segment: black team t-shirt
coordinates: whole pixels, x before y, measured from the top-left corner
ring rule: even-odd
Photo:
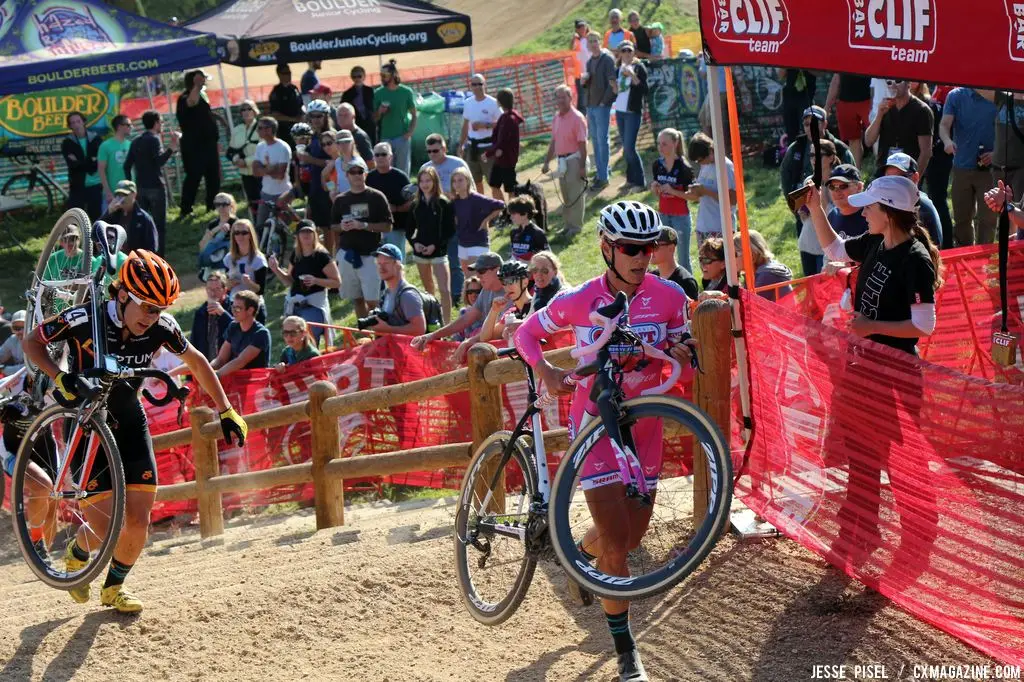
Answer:
[[[854,298],[854,310],[875,321],[897,322],[911,319],[911,305],[921,303],[934,303],[935,270],[926,245],[914,237],[891,249],[885,249],[882,235],[866,234],[844,242],[849,258],[860,263]],[[915,355],[918,338],[900,338],[883,335],[870,335],[868,339]]]
[[[391,205],[400,205],[404,204],[402,192],[405,187],[410,184],[410,179],[404,172],[393,167],[388,173],[382,173],[377,170],[370,171],[366,178],[367,186],[380,191],[384,194]],[[407,231],[411,212],[411,208],[408,212],[393,212],[393,230]]]
[[[356,193],[351,191],[338,196],[333,204],[331,214],[331,225],[340,225],[346,214],[357,220],[369,223],[392,223],[392,216],[387,198],[378,190],[368,187],[362,192]],[[342,231],[338,233],[339,249],[354,250],[361,256],[368,256],[381,245],[381,233],[358,229],[360,230]]]
[[[513,256],[520,260],[528,262],[538,252],[549,248],[548,242],[545,233],[531,220],[526,226],[514,228],[510,233],[510,242]]]

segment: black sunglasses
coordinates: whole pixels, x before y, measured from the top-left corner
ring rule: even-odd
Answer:
[[[464,293],[465,293],[466,296],[475,295],[479,295],[482,291],[482,289],[466,289]]]
[[[442,150],[439,148],[433,148],[431,149],[427,149],[427,153],[430,154],[441,153]]]
[[[358,167],[353,167],[355,168],[351,168],[346,171],[347,174],[359,175],[363,175],[364,174],[364,170],[362,168]]]
[[[390,155],[386,152],[377,152],[373,153],[374,157],[386,157]]]

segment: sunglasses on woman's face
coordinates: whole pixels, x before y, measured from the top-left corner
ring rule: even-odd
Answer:
[[[229,207],[231,206],[230,202],[227,202],[221,201],[219,202],[214,202],[214,206],[217,208],[225,207]]]
[[[482,290],[483,289],[467,289],[465,292],[466,296],[475,296],[480,294]]]
[[[628,257],[647,256],[652,255],[656,246],[651,244],[614,243],[613,248]]]
[[[283,336],[294,336],[302,334],[302,331],[298,329],[283,329],[282,332]]]
[[[335,144],[335,140],[326,139],[325,140],[321,140],[321,147],[325,147],[334,146]]]
[[[234,231],[233,234],[235,236],[248,236],[250,232],[246,231]]]
[[[723,259],[716,258],[700,257],[699,261],[701,265],[709,265],[713,263],[723,261]]]

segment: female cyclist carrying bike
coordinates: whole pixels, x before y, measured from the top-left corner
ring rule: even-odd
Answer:
[[[555,332],[572,327],[578,348],[590,344],[602,330],[589,319],[592,311],[613,302],[620,291],[629,298],[629,327],[648,343],[688,367],[692,351],[685,343],[688,339],[687,297],[679,286],[647,272],[662,226],[657,211],[636,201],[619,201],[602,209],[598,223],[601,251],[608,270],[602,275],[555,297],[547,306],[527,319],[515,334],[515,344],[522,358],[534,368],[538,377],[552,394],[573,394],[569,422],[570,441],[579,432],[585,411],[595,415],[598,409],[589,398],[589,384],[582,382],[574,387],[564,381],[571,372],[554,367],[542,356],[541,341]],[[652,507],[627,494],[606,434],[598,444],[603,455],[591,458],[580,479],[594,525],[578,545],[584,556],[593,557],[599,569],[610,575],[628,576],[627,554],[640,545],[650,523]],[[637,682],[648,680],[629,626],[629,602],[603,599],[603,606],[618,658],[619,680]],[[661,466],[661,430],[652,429],[637,436],[636,449],[650,486],[656,484]],[[653,362],[638,371],[639,380],[625,382],[626,397],[634,397],[662,381],[661,362]]]
[[[160,257],[143,249],[129,253],[110,288],[113,300],[102,302],[104,321],[99,325],[107,354],[115,357],[121,366],[136,369],[148,367],[154,354],[162,347],[179,356],[217,407],[226,441],[244,443],[248,426],[229,403],[219,381],[205,357],[187,341],[175,319],[166,312],[181,292],[178,278],[169,264]],[[146,415],[138,396],[141,380],[119,380],[110,392],[106,406],[109,423],[122,458],[126,486],[125,519],[101,593],[101,603],[126,614],[142,611],[141,600],[123,589],[124,579],[139,557],[147,539],[150,515],[157,491],[157,470]],[[78,372],[94,366],[91,309],[90,304],[73,307],[43,322],[23,343],[26,357],[54,381],[54,389],[69,401],[85,396],[90,390]],[[93,496],[96,501],[84,507],[87,524],[83,524],[65,549],[65,561],[68,572],[78,571],[89,562],[90,552],[100,545],[112,502],[111,496]],[[51,358],[46,345],[63,341],[69,345],[69,370],[64,372]],[[111,490],[109,470],[103,470],[88,481],[87,490],[91,493]],[[81,604],[89,600],[91,589],[88,584],[69,591],[73,600]]]

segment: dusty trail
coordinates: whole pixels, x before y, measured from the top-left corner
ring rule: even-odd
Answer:
[[[125,618],[92,604],[83,606],[33,580],[17,554],[6,513],[0,520],[0,680],[364,680],[369,681],[612,680],[616,675],[604,619],[597,608],[578,608],[563,600],[564,577],[554,566],[541,566],[522,609],[498,629],[480,626],[465,613],[458,595],[451,558],[451,501],[394,505],[380,504],[349,509],[346,528],[317,532],[311,513],[250,521],[232,520],[222,542],[202,542],[195,531],[156,535],[128,581],[147,606],[141,618]],[[634,627],[647,667],[655,680],[790,682],[810,679],[813,664],[886,664],[890,679],[909,679],[909,666],[915,663],[982,664],[987,658],[915,619],[855,584],[849,585],[821,561],[787,540],[741,545],[729,537],[720,544],[703,571],[672,592],[634,607]],[[902,663],[910,664],[903,677],[895,676]]]

